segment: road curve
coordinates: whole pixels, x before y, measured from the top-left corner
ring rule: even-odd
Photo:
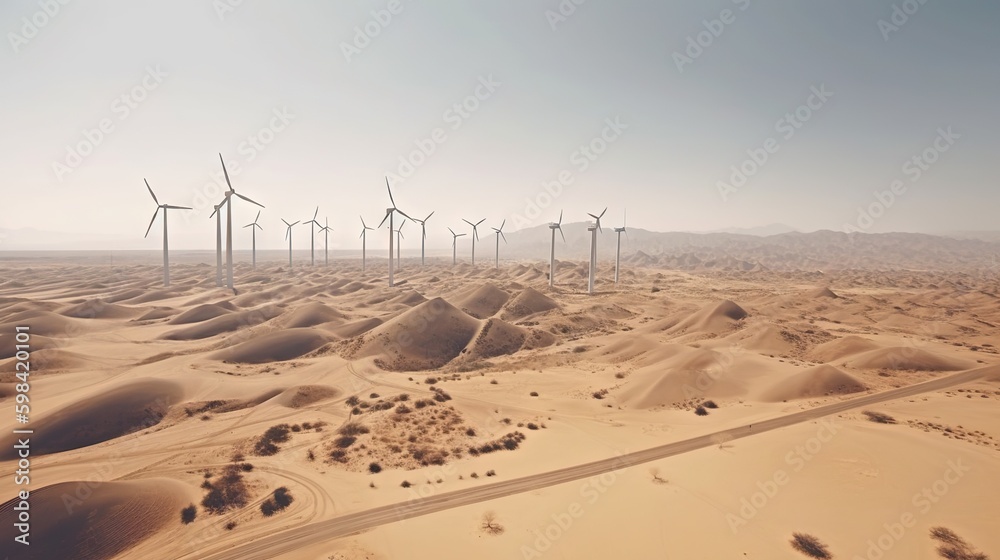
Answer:
[[[1000,364],[972,370],[900,388],[850,399],[754,423],[751,433],[749,425],[739,427],[601,460],[511,480],[429,496],[423,499],[383,506],[293,528],[224,550],[198,551],[197,556],[206,560],[239,560],[266,559],[389,523],[582,479],[716,445],[721,435],[733,440],[884,402],[941,390],[989,376],[1000,376]]]

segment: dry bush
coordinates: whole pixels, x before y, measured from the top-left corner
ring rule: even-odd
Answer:
[[[937,549],[939,556],[948,560],[989,560],[987,555],[977,551],[959,536],[949,529],[941,526],[931,528],[930,534],[933,539],[942,543]]]
[[[280,424],[271,427],[254,443],[254,454],[261,456],[267,456],[274,455],[280,451],[280,447],[276,444],[286,442],[290,438],[289,433],[291,429],[288,424]]]
[[[712,400],[708,400],[702,403],[702,405],[706,408],[713,409],[717,409],[718,405]]]
[[[183,524],[188,524],[194,521],[196,517],[197,511],[195,504],[190,504],[189,506],[181,510],[181,519]]]
[[[203,499],[201,504],[206,511],[215,514],[220,514],[231,509],[238,509],[244,507],[249,501],[248,490],[238,467],[234,465],[228,465],[220,479],[209,485],[208,492]]]
[[[811,535],[800,533],[793,533],[793,537],[791,541],[792,548],[809,557],[821,560],[827,560],[833,558],[832,554],[828,551],[828,547],[816,537]]]
[[[883,413],[872,411],[863,411],[863,413],[867,418],[870,421],[883,424],[896,424],[896,420],[891,416]]]
[[[699,416],[704,416],[708,415],[708,411],[702,406],[699,405],[699,406],[695,408],[695,414]]]
[[[338,433],[344,436],[355,436],[369,433],[370,429],[366,426],[357,422],[348,422],[341,427],[338,431]]]
[[[499,535],[504,532],[504,528],[496,519],[496,514],[491,511],[483,514],[481,526],[484,532],[490,535]]]

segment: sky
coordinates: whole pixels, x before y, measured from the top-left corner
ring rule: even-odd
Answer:
[[[448,227],[467,232],[463,218],[512,231],[556,220],[561,209],[570,223],[609,207],[604,225],[619,225],[627,208],[628,224],[654,231],[706,231],[781,223],[802,231],[923,232],[996,229],[1000,195],[993,166],[1000,149],[998,95],[1000,88],[1000,5],[995,2],[852,0],[840,2],[533,0],[443,2],[375,1],[114,0],[38,0],[0,3],[0,61],[5,86],[0,89],[1,230],[25,228],[134,240],[133,248],[159,248],[162,234],[159,218],[146,240],[143,236],[156,206],[142,183],[146,178],[162,202],[196,208],[169,214],[171,248],[212,249],[215,237],[211,208],[222,198],[221,152],[237,191],[263,204],[258,248],[285,248],[283,219],[308,221],[316,208],[333,229],[330,248],[357,249],[361,215],[373,227],[385,214],[387,175],[400,210],[427,221],[429,247],[450,247]],[[238,199],[232,210],[236,227],[252,222],[258,208]],[[308,244],[308,230],[296,225],[296,244]],[[236,246],[248,244],[249,230],[239,229]]]

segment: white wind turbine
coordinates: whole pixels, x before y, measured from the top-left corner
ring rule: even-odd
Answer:
[[[616,251],[615,270],[614,283],[618,284],[619,280],[620,260],[621,236],[624,232],[627,238],[628,236],[626,228],[627,214],[627,210],[623,212],[623,223],[621,227],[613,228],[617,235],[617,244]]]
[[[406,222],[405,217],[398,228],[397,227],[396,233],[397,237],[396,242],[396,267],[397,271],[401,269],[400,257],[401,247],[401,240],[404,238],[401,232],[402,228]]]
[[[288,222],[282,218],[282,222],[283,221],[287,227],[286,234],[286,238],[289,243],[289,273],[291,274],[293,268],[292,249],[292,227],[300,223],[300,220],[293,223]]]
[[[362,240],[362,271],[364,272],[366,269],[366,239],[367,231],[376,229],[368,226],[364,223],[363,217],[359,216],[361,220],[363,227],[361,231],[360,237]]]
[[[263,228],[258,224],[258,220],[260,215],[260,211],[259,211],[253,222],[244,226],[244,228],[250,227],[252,232],[252,268],[255,269],[256,265],[255,240],[255,233],[258,228],[262,230]]]
[[[421,224],[421,266],[423,269],[425,262],[425,252],[426,230],[426,221],[434,214],[434,210],[422,220],[414,220]]]
[[[496,242],[495,265],[495,269],[499,269],[499,243],[502,236],[505,243],[507,243],[502,231],[505,224],[505,220],[504,220],[499,228],[492,228],[496,234]]]
[[[448,229],[453,236],[453,267],[457,262],[457,238],[463,236],[468,235],[464,233],[456,234],[449,226]]]
[[[315,232],[316,227],[321,227],[319,223],[315,220],[318,215],[318,206],[317,206],[313,217],[314,218],[304,223],[310,225],[310,239],[311,261],[311,266],[315,266],[315,254],[314,250]]]
[[[555,262],[555,232],[558,230],[565,244],[566,241],[564,234],[561,228],[561,221],[564,213],[561,210],[558,222],[550,223],[549,226],[551,233],[550,262],[549,284],[550,288],[554,286]]]
[[[222,239],[221,216],[220,210],[225,204],[225,199],[221,202],[213,206],[213,211],[209,218],[215,217],[217,226],[216,230],[217,251],[216,284],[217,288],[223,286],[222,273]]]
[[[233,258],[232,213],[232,194],[248,202],[264,208],[264,206],[254,201],[247,197],[236,192],[232,186],[221,153],[219,153],[220,161],[222,164],[227,185],[229,189],[225,194],[225,198],[223,203],[227,205],[227,239],[226,243],[227,267],[227,285],[229,289],[234,289],[233,276]]]
[[[167,209],[191,209],[193,208],[164,204],[160,204],[148,183],[147,179],[143,179],[149,192],[157,206],[144,238],[147,237],[155,220],[161,209],[163,210],[163,279],[164,287],[169,286],[169,270],[168,247],[168,236],[167,213]]]
[[[386,180],[387,189],[392,206],[386,209],[386,214],[379,226],[379,229],[388,219],[389,223],[389,257],[388,261],[389,271],[389,287],[394,287],[394,275],[393,248],[395,232],[393,225],[393,220],[394,214],[398,212],[406,218],[411,218],[396,207],[392,196],[387,177]]]
[[[590,260],[590,266],[588,282],[588,293],[593,295],[594,291],[595,278],[597,259],[597,235],[598,231],[603,232],[600,221],[607,209],[606,207],[599,215],[587,214],[596,220],[594,225],[588,227],[588,231],[592,233],[592,238]]]
[[[325,218],[325,225],[321,227],[318,231],[324,232],[324,266],[328,267],[329,263],[328,258],[328,238],[329,232],[333,230],[328,226],[328,218]]]
[[[478,240],[478,232],[477,228],[485,219],[485,218],[475,223],[462,219],[473,228],[473,235],[471,236],[472,242],[472,264],[475,265],[475,241]]]

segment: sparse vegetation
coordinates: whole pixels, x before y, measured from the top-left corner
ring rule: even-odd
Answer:
[[[793,533],[793,537],[791,541],[792,548],[811,558],[822,560],[827,560],[833,558],[832,554],[828,550],[827,546],[814,536],[802,533]]]
[[[293,498],[286,487],[280,487],[273,492],[272,496],[262,503],[260,508],[265,517],[269,517],[276,513],[284,510],[293,502]]]
[[[187,524],[191,523],[195,520],[197,512],[197,508],[194,504],[190,504],[189,506],[182,509],[181,512],[181,520],[183,524]]]
[[[382,468],[380,464],[376,462],[371,462],[368,467],[369,472],[373,474],[376,474],[382,471]]]
[[[717,409],[718,405],[712,400],[708,400],[702,403],[702,404],[705,408],[712,409]]]
[[[870,421],[883,424],[896,424],[896,420],[890,415],[874,411],[866,411],[868,410],[862,412],[867,418]]]
[[[694,411],[696,415],[700,416],[704,416],[708,415],[708,411],[706,410],[704,406],[700,405],[696,407]]]
[[[357,422],[348,422],[341,427],[338,431],[338,433],[344,436],[356,436],[369,433],[370,429],[366,426]]]
[[[977,551],[955,533],[946,527],[933,527],[930,531],[931,538],[942,543],[937,549],[938,555],[948,560],[989,560],[988,556]]]
[[[467,449],[471,455],[476,456],[502,450],[514,450],[518,448],[520,443],[527,437],[521,432],[516,431],[507,434],[497,439],[475,446],[471,446]]]
[[[530,394],[530,396],[534,397],[538,397],[539,396],[538,392],[534,391],[533,390]]]
[[[601,389],[601,390],[593,392],[592,394],[593,398],[600,400],[606,397],[609,393],[608,389]]]
[[[231,509],[238,509],[246,506],[249,500],[249,493],[240,470],[237,465],[229,465],[216,482],[209,482],[208,492],[203,499],[201,505],[208,512],[214,514],[220,514]]]
[[[654,467],[649,470],[650,474],[654,483],[659,484],[666,484],[668,481],[660,476],[659,469]]]
[[[504,531],[504,527],[497,521],[495,512],[487,512],[483,515],[481,527],[485,533],[492,535],[501,535]]]
[[[254,443],[254,454],[261,456],[269,456],[274,455],[280,451],[280,447],[276,444],[287,442],[289,438],[290,426],[287,424],[280,424],[271,427]]]
[[[230,531],[234,529],[237,525],[237,521],[230,521],[224,526],[226,530]]]
[[[410,488],[412,485],[409,481],[405,480],[401,483],[401,487],[406,488]]]

